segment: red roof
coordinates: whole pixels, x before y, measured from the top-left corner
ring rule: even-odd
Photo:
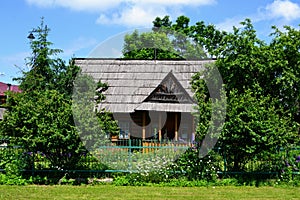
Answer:
[[[8,84],[1,82],[0,83],[0,96],[6,95],[5,94],[5,92],[8,91],[9,87],[9,84]],[[21,91],[18,85],[10,85],[10,90],[16,92],[21,92]]]

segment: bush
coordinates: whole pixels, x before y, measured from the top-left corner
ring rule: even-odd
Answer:
[[[28,154],[23,153],[21,149],[9,147],[1,147],[0,152],[0,169],[4,169],[4,173],[0,174],[0,184],[15,185],[23,185],[27,184],[27,180],[23,178],[22,170],[26,169],[30,167],[30,158]]]
[[[217,153],[213,151],[210,152],[207,156],[203,157],[204,158],[199,157],[199,153],[197,149],[195,148],[190,148],[178,159],[176,160],[175,171],[179,171],[183,172],[185,177],[189,180],[199,180],[214,181],[218,178],[218,174],[216,173],[221,170],[220,169],[222,161],[222,157]]]

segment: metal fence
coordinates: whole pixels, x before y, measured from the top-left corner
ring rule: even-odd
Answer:
[[[194,144],[190,142],[167,141],[123,139],[110,144],[112,145],[102,146],[90,152],[86,152],[82,154],[76,168],[67,170],[59,168],[59,166],[52,166],[52,164],[42,152],[24,152],[22,148],[2,146],[0,148],[0,171],[5,172],[5,165],[13,160],[18,159],[23,163],[23,172],[31,175],[35,175],[43,173],[62,173],[69,172],[83,174],[108,173],[117,172],[134,172],[139,170],[146,165],[152,166],[153,170],[157,169],[161,165],[171,163],[181,156],[187,149],[194,147]],[[221,148],[216,148],[215,153],[219,155],[219,159],[216,161],[219,167],[218,174],[223,175],[259,174],[279,175],[282,165],[291,166],[294,174],[299,174],[300,160],[300,147],[294,147],[296,148],[284,149],[279,149],[277,155],[264,160],[257,160],[253,159],[246,164],[243,171],[233,171],[228,169],[234,164],[228,159],[231,155],[226,155]]]

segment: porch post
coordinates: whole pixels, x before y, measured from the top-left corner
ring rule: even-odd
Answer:
[[[178,114],[176,111],[175,116],[175,141],[178,141]]]
[[[159,128],[158,132],[159,136],[159,141],[161,141],[162,137],[162,132],[161,129],[162,129],[161,125],[162,127],[161,122],[161,112],[159,112],[159,116],[158,125],[158,130]]]
[[[145,140],[146,132],[146,115],[145,111],[143,111],[142,122],[142,139]]]

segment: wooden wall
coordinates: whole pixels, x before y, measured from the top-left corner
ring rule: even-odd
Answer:
[[[130,124],[130,128],[129,132],[132,139],[138,138],[149,139],[156,139],[161,140],[165,139],[191,141],[193,137],[192,134],[194,131],[194,127],[193,117],[190,113],[168,112],[141,111],[137,111],[131,114],[121,113],[114,113],[114,118],[120,122],[127,122]],[[153,133],[156,132],[156,135]]]

